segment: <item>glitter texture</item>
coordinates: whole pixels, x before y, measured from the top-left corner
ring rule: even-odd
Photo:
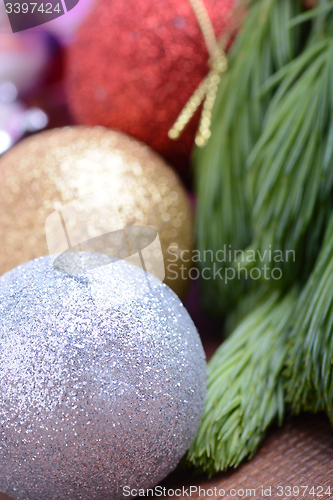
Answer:
[[[196,328],[179,299],[167,286],[151,276],[150,291],[146,292],[146,274],[138,268],[123,261],[97,268],[84,274],[72,275],[53,270],[53,257],[42,257],[18,267],[0,278],[0,409],[0,490],[19,500],[107,499],[112,500],[123,498],[122,486],[147,488],[154,485],[174,469],[194,438],[198,428],[204,403],[206,378],[204,353]],[[99,255],[91,254],[91,258],[98,259]]]
[[[186,103],[208,72],[208,52],[196,17],[188,0],[131,0],[121,1],[99,0],[94,10],[80,30],[76,41],[68,48],[67,65],[67,84],[69,103],[77,123],[89,125],[101,125],[123,131],[146,143],[155,150],[166,156],[190,155],[198,120],[193,119],[178,142],[168,139],[168,132]],[[217,36],[226,29],[233,11],[234,0],[204,0]]]
[[[1,274],[25,262],[49,253],[45,233],[45,222],[52,212],[77,199],[83,199],[97,193],[98,198],[105,195],[111,199],[115,196],[124,226],[148,226],[157,230],[160,239],[165,262],[166,274],[165,282],[179,295],[183,294],[187,284],[179,272],[177,280],[173,271],[178,269],[178,265],[190,266],[190,262],[173,262],[170,270],[168,248],[173,247],[179,251],[192,249],[193,231],[192,216],[187,195],[177,175],[161,158],[146,146],[123,134],[101,128],[67,127],[42,133],[25,140],[13,148],[0,159],[0,236],[1,240],[0,269]],[[94,238],[96,227],[102,222],[99,220],[86,229],[90,236]]]

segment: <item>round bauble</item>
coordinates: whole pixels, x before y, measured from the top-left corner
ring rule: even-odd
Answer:
[[[208,53],[198,21],[188,0],[127,0],[123,2],[111,2],[107,0],[100,0],[78,34],[77,41],[68,48],[67,75],[67,87],[70,106],[77,123],[89,125],[101,125],[120,130],[141,140],[165,156],[189,155],[193,144],[197,120],[191,122],[179,141],[175,142],[168,138],[168,132],[192,94],[208,72]],[[231,16],[234,0],[203,0],[218,36],[226,27]]]
[[[206,384],[204,352],[195,326],[177,296],[155,277],[124,261],[106,264],[101,255],[84,253],[78,254],[90,270],[83,274],[70,274],[54,270],[54,256],[43,257],[20,266],[0,278],[0,408],[0,490],[19,500],[93,500],[124,499],[124,487],[140,489],[153,486],[174,469],[196,435],[204,403]]]
[[[180,250],[190,250],[192,246],[192,217],[187,195],[174,171],[157,155],[146,146],[120,133],[101,128],[67,127],[49,131],[30,137],[13,148],[0,159],[0,229],[1,239],[0,262],[0,274],[24,262],[49,253],[62,253],[72,246],[81,245],[83,250],[95,251],[108,254],[110,245],[119,245],[119,253],[110,252],[114,257],[123,258],[130,256],[130,261],[142,266],[163,280],[165,273],[165,282],[180,296],[186,288],[185,273],[180,272],[180,266],[189,266],[190,262],[183,262],[178,258]],[[140,245],[133,241],[132,227],[141,228],[142,237]],[[91,239],[96,245],[88,244]],[[110,235],[103,240],[102,235]]]

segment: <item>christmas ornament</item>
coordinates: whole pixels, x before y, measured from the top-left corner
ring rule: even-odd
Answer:
[[[176,295],[156,278],[123,261],[105,263],[104,255],[83,253],[76,255],[90,270],[83,274],[68,274],[54,269],[54,256],[44,257],[20,266],[0,278],[0,350],[1,390],[0,489],[16,500],[31,498],[38,500],[73,499],[120,499],[124,497],[123,488],[135,489],[152,487],[174,469],[195,436],[199,424],[205,396],[205,358],[199,336],[191,319]]]
[[[227,70],[222,77],[213,111],[211,129],[211,136],[206,147],[195,152],[196,180],[198,198],[197,211],[197,245],[200,252],[211,251],[214,259],[198,264],[211,270],[211,278],[202,282],[202,299],[206,308],[215,314],[220,314],[231,309],[250,285],[250,278],[239,268],[244,268],[243,264],[234,268],[235,261],[234,257],[235,253],[246,249],[252,239],[251,215],[252,201],[246,190],[247,177],[246,163],[253,147],[261,132],[264,118],[272,93],[262,94],[261,89],[267,78],[292,59],[298,53],[299,40],[298,29],[285,29],[300,7],[300,3],[289,0],[261,0],[251,4],[241,32],[231,50]],[[235,269],[235,279],[225,280],[225,273],[228,268]],[[218,260],[220,252],[226,249],[224,263]],[[214,278],[216,268],[221,268],[222,278]],[[206,269],[206,276],[210,275]]]
[[[208,61],[209,57],[205,41],[200,25],[189,0],[164,0],[158,4],[151,0],[129,0],[125,3],[101,0],[79,32],[77,41],[68,48],[67,77],[68,98],[73,115],[79,124],[102,125],[121,130],[145,142],[155,150],[167,156],[190,155],[198,120],[191,121],[180,140],[175,142],[168,137],[168,132],[186,103],[209,71]],[[233,0],[205,0],[205,6],[218,37],[226,29],[233,10]]]
[[[125,227],[153,228],[158,234],[164,258],[165,282],[181,296],[186,287],[186,270],[191,264],[178,258],[181,250],[192,250],[192,218],[187,196],[176,174],[165,164],[163,160],[146,146],[120,133],[100,128],[66,128],[41,133],[22,142],[6,154],[0,161],[0,226],[2,246],[0,257],[0,274],[24,262],[49,253],[60,253],[66,250],[67,240],[58,229],[62,227],[61,216],[66,219],[63,223],[67,230],[67,237],[73,246],[107,234],[119,231],[125,242],[124,252],[130,247],[127,255],[116,253],[111,249],[111,255],[121,258],[138,255],[137,245],[131,241],[131,234],[124,234]],[[159,247],[148,247],[152,240],[146,244],[142,243],[139,250],[143,252],[142,257],[147,263],[147,271],[153,271],[148,264],[154,266],[153,257],[163,265]],[[110,244],[115,247],[117,240],[98,240],[102,246],[101,253],[108,253]],[[136,261],[140,266],[143,260],[137,257]],[[182,264],[185,273],[179,271]]]
[[[284,413],[283,382],[282,372],[287,354],[287,328],[295,303],[295,293],[291,292],[281,300],[277,291],[263,300],[240,324],[227,340],[221,345],[208,365],[208,372],[206,404],[198,434],[188,453],[188,459],[200,469],[212,473],[239,465],[244,458],[252,456],[263,439],[267,428],[274,421],[282,421]]]

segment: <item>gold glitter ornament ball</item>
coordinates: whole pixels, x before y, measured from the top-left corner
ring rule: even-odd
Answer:
[[[50,254],[60,254],[71,249],[108,253],[108,245],[119,249],[117,255],[111,250],[111,255],[118,258],[125,258],[151,272],[166,283],[180,296],[185,292],[187,282],[182,278],[187,275],[186,269],[180,272],[180,266],[189,266],[189,262],[183,262],[178,258],[182,250],[191,250],[193,238],[193,223],[188,197],[177,175],[158,155],[145,145],[121,133],[98,127],[67,127],[37,134],[23,141],[3,156],[0,161],[0,234],[1,238],[0,275],[31,259]],[[140,233],[133,241],[133,228]]]

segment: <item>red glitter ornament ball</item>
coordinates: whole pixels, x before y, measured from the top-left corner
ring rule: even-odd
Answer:
[[[207,48],[197,19],[188,0],[99,0],[93,12],[80,30],[76,41],[67,50],[67,88],[70,107],[77,124],[101,125],[122,131],[144,142],[165,156],[190,155],[198,120],[198,113],[188,126],[180,140],[174,142],[168,138],[168,132],[186,103],[209,70]],[[231,18],[234,0],[204,0],[217,37],[226,29]]]

